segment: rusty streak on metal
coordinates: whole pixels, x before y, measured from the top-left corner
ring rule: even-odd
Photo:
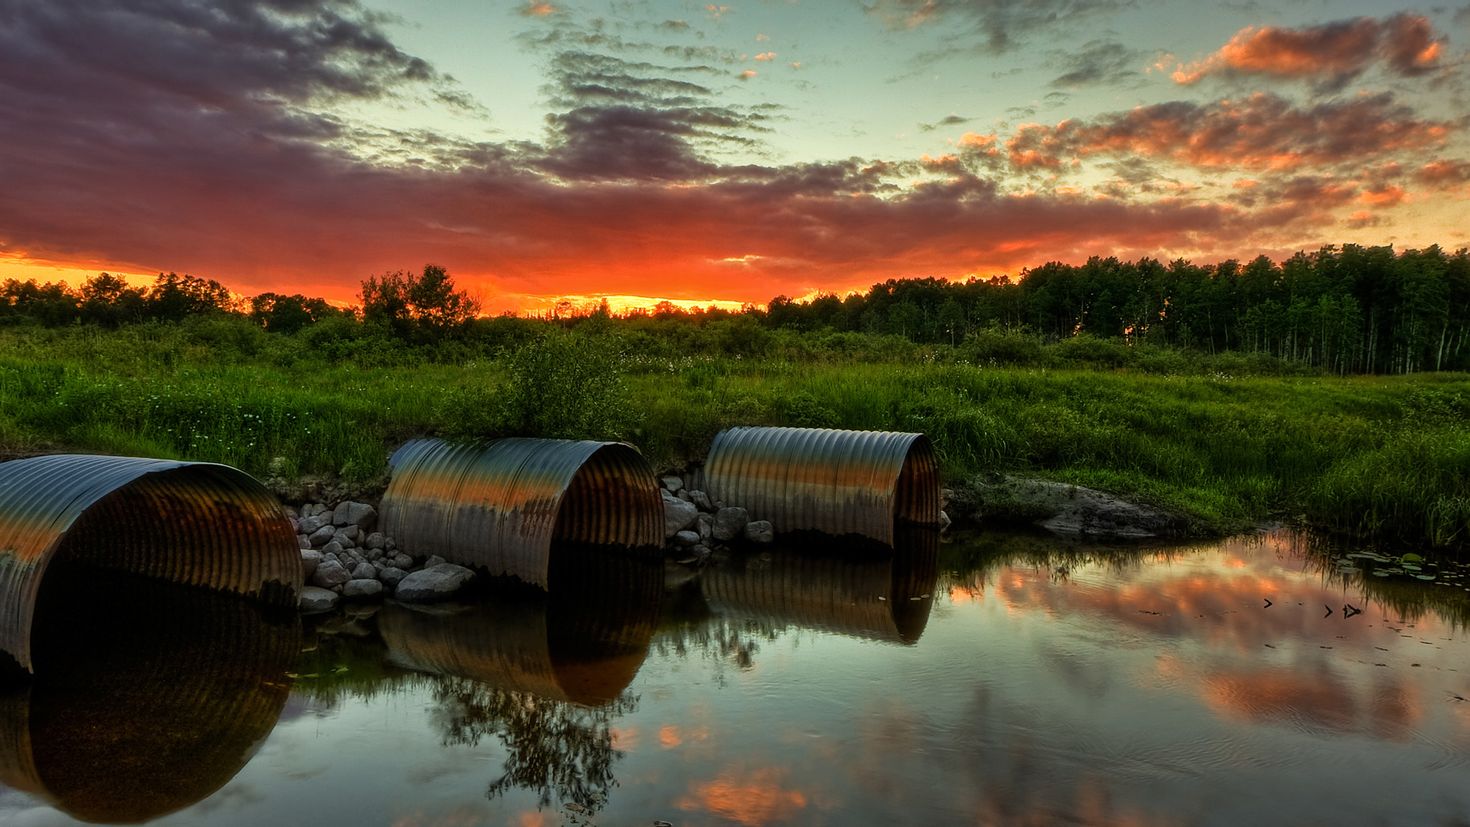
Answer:
[[[269,604],[295,607],[302,584],[302,568],[296,536],[272,494],[252,477],[230,466],[151,459],[84,455],[50,455],[0,463],[0,654],[10,656],[23,671],[33,671],[31,653],[32,616],[47,566],[55,560],[238,594]]]
[[[777,427],[733,427],[717,434],[703,470],[705,487],[713,499],[746,508],[752,518],[771,521],[777,532],[812,530],[838,536],[856,534],[893,546],[896,524],[938,525],[940,505],[940,482],[937,462],[930,442],[923,434]]]
[[[479,443],[453,443],[434,439],[414,440],[401,447],[391,458],[392,479],[380,507],[382,530],[418,554],[439,555],[449,561],[483,569],[493,575],[509,575],[546,589],[553,540],[634,548],[657,546],[663,541],[663,508],[656,478],[646,461],[632,446],[622,443],[521,438],[509,438]]]

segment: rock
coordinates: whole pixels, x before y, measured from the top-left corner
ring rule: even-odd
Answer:
[[[281,510],[286,517],[294,521],[299,520],[301,516],[297,510],[287,505],[283,505]]]
[[[341,561],[337,554],[328,552],[323,554],[323,561],[329,560],[337,562],[341,562]]]
[[[383,591],[383,584],[374,578],[355,578],[344,584],[342,595],[346,599],[365,598],[379,596]]]
[[[307,613],[317,613],[329,611],[335,607],[339,600],[338,594],[328,589],[308,586],[302,590],[299,601],[300,611]]]
[[[445,559],[437,555],[432,555],[423,563],[423,568],[427,569],[448,563]]]
[[[386,536],[384,542],[384,548],[389,551],[395,551],[398,547],[394,538],[390,536]]]
[[[395,597],[401,602],[434,602],[449,598],[473,577],[473,572],[467,568],[447,563],[442,563],[407,575],[398,584],[395,591]]]
[[[763,520],[751,521],[743,527],[746,540],[756,543],[769,543],[774,541],[775,536],[774,527],[770,521]]]
[[[699,544],[692,547],[691,551],[697,559],[702,560],[706,559],[712,554],[712,550],[707,546],[703,544]]]
[[[338,505],[332,515],[332,524],[338,526],[355,526],[361,528],[369,528],[374,524],[377,518],[377,512],[372,506],[362,503],[350,501],[345,501]]]
[[[945,511],[941,510],[939,513],[939,527],[942,532],[948,529],[952,523],[951,519]]]
[[[356,548],[358,544],[355,539],[340,529],[334,533],[333,539],[345,548]]]
[[[360,545],[359,540],[367,534],[355,525],[340,527],[336,532],[338,537],[346,540],[351,541],[352,545]]]
[[[360,561],[351,569],[352,579],[376,579],[376,570],[368,561]]]
[[[339,542],[332,540],[321,547],[321,551],[325,554],[329,553],[335,555],[340,555],[344,552],[344,548]]]
[[[394,590],[408,574],[407,570],[397,567],[390,566],[384,568],[378,572],[378,579],[387,587]]]
[[[392,566],[407,571],[413,567],[413,559],[408,555],[401,553],[395,553],[389,560]]]
[[[384,553],[382,549],[367,549],[362,555],[370,562],[376,563],[384,557]]]
[[[674,539],[677,544],[685,546],[692,546],[698,544],[701,539],[700,535],[697,531],[685,530],[681,530],[675,534]]]
[[[674,537],[678,532],[688,528],[696,521],[699,515],[698,508],[693,504],[667,495],[664,500],[665,525],[664,530],[666,539]]]
[[[303,534],[297,536],[299,547],[303,549],[310,549],[311,545],[309,537]]]
[[[323,556],[321,552],[313,550],[306,549],[301,552],[304,579],[309,582],[319,566],[323,561]]]
[[[702,540],[707,542],[712,540],[713,514],[702,513],[697,517],[696,529],[700,535]]]
[[[324,546],[331,541],[334,535],[334,530],[332,526],[324,526],[309,535],[309,539],[313,547],[318,548]]]
[[[716,540],[729,541],[741,536],[749,520],[747,509],[739,507],[725,507],[716,512],[712,529],[712,535]]]
[[[713,510],[713,504],[710,498],[706,492],[698,490],[688,490],[689,501],[696,505],[700,510],[708,512]]]
[[[310,535],[319,530],[323,525],[323,521],[319,518],[315,516],[307,516],[299,521],[297,527],[298,533]]]
[[[311,584],[325,588],[330,588],[341,585],[352,579],[346,567],[334,559],[323,559],[315,571],[311,580]]]
[[[683,481],[681,477],[677,475],[668,475],[660,478],[660,482],[665,490],[671,493],[676,493],[683,489]]]
[[[380,532],[373,532],[367,535],[363,543],[364,547],[375,550],[386,548],[386,536]]]
[[[949,506],[959,517],[1009,523],[1034,523],[1058,534],[1137,539],[1184,534],[1188,522],[1180,515],[1147,505],[1126,501],[1101,491],[1052,481],[1002,475],[992,475],[973,479],[953,489]]]
[[[681,489],[679,492],[675,492],[675,496],[679,499],[683,501],[692,503],[693,502],[688,490]]]

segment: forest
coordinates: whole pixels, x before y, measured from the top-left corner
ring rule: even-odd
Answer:
[[[614,318],[605,304],[579,308],[563,302],[542,318],[572,327],[587,323],[618,326],[664,338],[694,336],[701,351],[748,350],[763,341],[749,326],[800,333],[859,333],[898,337],[914,344],[959,347],[968,342],[983,360],[1026,364],[1034,347],[1080,338],[1126,346],[1146,345],[1206,354],[1252,354],[1331,374],[1397,374],[1470,368],[1470,251],[1447,253],[1436,245],[1418,251],[1342,244],[1277,261],[1261,256],[1243,265],[1233,259],[1210,265],[1094,257],[1079,266],[1052,262],[1009,276],[955,282],[932,277],[892,279],[844,297],[824,293],[804,302],[777,295],[765,308],[681,310],[669,302]],[[217,281],[190,275],[160,274],[150,288],[137,287],[104,272],[75,289],[61,283],[6,280],[0,290],[0,324],[117,326],[148,322],[178,322],[192,316],[229,315],[247,318],[270,332],[293,333],[324,321],[355,322],[400,342],[434,346],[447,342],[500,344],[510,321],[480,318],[480,303],[456,286],[445,268],[429,265],[419,274],[399,270],[364,279],[356,307],[338,308],[319,298],[270,292],[243,299]],[[669,325],[682,323],[710,334],[670,333]]]

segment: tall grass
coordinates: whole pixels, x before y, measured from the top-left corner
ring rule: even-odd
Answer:
[[[804,357],[788,335],[758,356],[719,356],[637,349],[637,338],[583,334],[541,342],[524,337],[504,352],[416,350],[345,327],[339,342],[316,328],[294,337],[267,334],[244,324],[199,324],[96,330],[0,330],[0,453],[69,449],[220,461],[263,476],[330,475],[362,487],[382,483],[389,451],[408,436],[429,433],[489,436],[510,433],[629,439],[662,468],[702,457],[715,433],[734,424],[774,424],[923,431],[931,436],[951,480],[993,471],[1032,473],[1151,501],[1189,514],[1201,530],[1228,530],[1269,516],[1300,518],[1328,529],[1397,541],[1449,547],[1470,541],[1470,376],[1459,374],[1345,378],[1232,372],[1190,356],[1176,372],[1131,363],[1122,368],[996,367],[963,359],[963,351],[936,352],[850,335],[835,344],[814,335]],[[1169,354],[1144,354],[1160,364]]]

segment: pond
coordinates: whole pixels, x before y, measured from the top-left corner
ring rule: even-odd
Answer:
[[[778,550],[718,561],[690,580],[661,564],[568,550],[553,573],[553,598],[515,592],[468,607],[423,611],[394,606],[302,623],[175,587],[98,581],[82,571],[48,581],[36,627],[38,668],[49,676],[0,695],[0,811],[4,825],[143,822],[172,825],[378,825],[436,827],[576,825],[1211,824],[1470,824],[1470,594],[1462,567],[1421,564],[1408,573],[1388,562],[1331,555],[1305,534],[1277,531],[1188,546],[1104,548],[1027,535],[911,536],[896,555],[837,549]]]

